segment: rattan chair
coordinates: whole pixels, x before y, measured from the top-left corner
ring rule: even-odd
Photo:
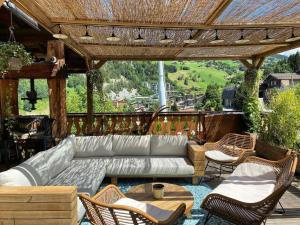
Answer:
[[[87,216],[90,221],[93,225],[137,225],[141,224],[150,225],[167,225],[176,224],[178,220],[182,217],[185,210],[185,204],[179,205],[177,209],[166,219],[164,221],[160,221],[149,214],[143,211],[136,208],[127,206],[114,204],[119,200],[127,197],[114,185],[108,185],[108,186],[91,198],[84,194],[78,194],[87,212]]]
[[[213,143],[208,143],[204,144],[205,151],[205,156],[207,163],[205,170],[209,167],[213,167],[219,169],[220,177],[222,173],[222,167],[230,168],[232,170],[236,166],[242,162],[249,156],[254,155],[254,150],[256,141],[256,137],[253,135],[244,135],[232,133],[227,133],[223,138],[218,141]],[[214,162],[215,164],[219,165],[219,168],[210,165],[210,162]]]
[[[206,224],[213,214],[220,217],[235,224],[244,225],[249,224],[254,225],[258,225],[262,223],[266,224],[267,217],[271,215],[274,211],[277,204],[284,193],[288,188],[291,184],[296,169],[297,161],[297,154],[294,152],[289,152],[287,156],[283,159],[278,161],[271,161],[252,156],[246,159],[244,163],[249,163],[266,166],[270,167],[274,173],[276,177],[276,181],[275,186],[273,192],[262,200],[258,202],[250,203],[242,202],[232,198],[216,193],[212,193],[207,196],[204,200],[201,207],[209,212],[207,216],[204,224]],[[257,193],[261,190],[257,189]]]

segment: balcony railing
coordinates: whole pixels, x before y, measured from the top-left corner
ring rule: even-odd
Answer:
[[[173,135],[182,134],[187,134],[190,138],[195,137],[201,140],[213,141],[218,139],[228,132],[241,132],[243,128],[242,112],[164,112],[159,114],[159,115],[152,124],[148,133],[153,134],[169,134]],[[138,134],[142,127],[144,127],[151,120],[152,112],[140,112],[138,113],[98,113],[93,115],[92,122],[92,126],[89,126],[88,114],[79,114],[69,113],[67,117],[67,133],[84,136],[89,135],[125,134]]]

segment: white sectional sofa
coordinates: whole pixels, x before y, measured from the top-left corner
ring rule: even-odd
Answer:
[[[46,151],[41,152],[19,165],[7,171],[0,173],[0,186],[78,186],[78,192],[84,192],[93,195],[97,192],[105,176],[112,177],[196,177],[196,172],[200,170],[193,166],[198,164],[193,161],[195,154],[189,152],[193,149],[190,144],[188,148],[188,138],[185,136],[157,136],[145,135],[145,136],[111,135],[107,136],[98,136],[80,137],[70,136],[62,141],[60,144]],[[82,219],[85,211],[80,201],[78,199],[78,219]],[[192,161],[187,157],[193,156]]]

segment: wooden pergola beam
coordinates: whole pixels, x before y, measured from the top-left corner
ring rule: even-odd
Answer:
[[[273,50],[269,50],[257,55],[254,56],[257,57],[265,57],[276,54],[286,51],[296,48],[300,47],[300,41],[295,41],[297,42],[294,42],[286,46],[284,46],[272,49]]]
[[[207,25],[211,25],[222,13],[228,6],[232,1],[233,0],[223,0],[216,9],[209,17],[206,21],[205,24]]]
[[[0,73],[0,79],[32,79],[30,78],[39,79],[51,79],[55,78],[59,69],[56,64],[48,63],[36,63],[27,66],[23,66],[21,70],[17,71],[8,71],[7,73],[3,74]]]
[[[106,60],[102,60],[93,65],[93,68],[96,69],[100,69],[106,62]]]
[[[166,56],[159,56],[155,55],[139,56],[125,55],[121,56],[111,55],[96,55],[91,57],[94,60],[108,60],[106,61],[112,60],[116,60],[129,61],[127,60],[134,61],[139,61],[143,60],[152,61],[162,60],[165,61],[184,60],[233,60],[248,59],[252,57],[251,55],[245,56],[238,55],[236,56],[217,56],[207,57],[209,56],[203,57],[186,57]]]
[[[278,28],[300,27],[300,22],[286,23],[271,23],[257,24],[253,23],[239,24],[197,24],[193,23],[193,24],[186,23],[182,24],[176,23],[152,23],[144,22],[136,21],[138,22],[124,21],[98,20],[96,19],[78,19],[56,18],[52,18],[51,23],[55,25],[61,24],[62,25],[84,25],[104,27],[115,27],[138,28],[142,28],[165,29],[208,29],[230,29],[228,30],[245,28],[250,29]]]
[[[128,44],[124,45],[120,44],[97,43],[80,43],[84,46],[106,47],[123,47],[142,48],[161,49],[180,50],[185,49],[204,48],[209,47],[216,48],[237,47],[260,46],[270,46],[279,47],[278,45],[280,45],[280,47],[287,46],[288,46],[287,42],[283,42],[265,43],[261,43],[257,42],[259,43],[238,44],[234,43],[226,44],[198,44],[190,45],[178,46],[150,45],[144,45]]]
[[[34,3],[34,1],[28,0],[12,0],[12,1],[16,6],[36,20],[37,20],[40,25],[45,28],[48,32],[52,34],[56,31],[52,28],[54,28],[56,24],[53,24],[40,7],[40,6]],[[70,48],[81,56],[85,57],[90,55],[89,54],[89,53],[78,44],[70,37],[69,38],[64,40],[64,43]]]

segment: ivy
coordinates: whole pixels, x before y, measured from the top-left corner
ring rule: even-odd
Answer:
[[[25,49],[23,45],[16,42],[0,42],[0,74],[1,72],[3,73],[7,72],[10,68],[9,62],[11,58],[15,58],[19,59],[23,66],[31,64],[33,61],[33,60],[30,54]]]

